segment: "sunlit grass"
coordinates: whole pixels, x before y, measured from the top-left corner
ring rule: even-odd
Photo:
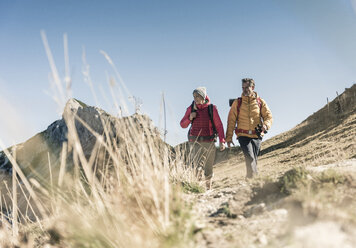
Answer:
[[[19,163],[14,153],[4,150],[12,165],[13,177],[7,192],[2,192],[1,200],[10,195],[10,200],[2,201],[2,226],[0,243],[2,247],[18,245],[24,247],[189,247],[194,230],[193,218],[190,214],[190,208],[183,199],[184,185],[193,185],[201,192],[201,187],[191,168],[187,166],[180,151],[175,151],[161,140],[160,134],[147,116],[137,114],[120,118],[115,118],[98,109],[100,123],[103,131],[99,134],[89,121],[84,120],[74,111],[69,111],[68,104],[63,114],[68,130],[67,139],[55,151],[59,154],[51,154],[51,149],[46,155],[47,161],[31,161],[36,164],[26,164],[25,174],[23,163]],[[54,98],[60,108],[70,95],[68,86],[70,81],[67,77],[64,84],[60,79],[44,34],[42,33],[45,46],[51,65],[53,82],[57,92]],[[95,138],[94,145],[89,153],[84,148],[86,144],[80,138],[79,125]],[[84,103],[72,99],[69,103],[79,109],[87,107]],[[118,107],[125,99],[113,99]],[[40,135],[36,141],[41,142],[45,141]],[[18,196],[23,203],[18,207]],[[110,65],[114,66],[110,59]]]

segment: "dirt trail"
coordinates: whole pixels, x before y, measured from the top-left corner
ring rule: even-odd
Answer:
[[[245,163],[237,158],[216,164],[214,170],[215,175],[213,189],[204,193],[191,196],[198,225],[201,230],[196,236],[197,242],[195,247],[299,247],[356,247],[356,220],[349,216],[345,217],[338,217],[348,213],[346,208],[352,207],[356,207],[356,201],[348,198],[356,193],[356,184],[349,188],[344,188],[339,190],[350,190],[343,196],[342,201],[349,201],[347,207],[340,207],[340,211],[335,211],[335,215],[325,213],[323,202],[311,203],[309,198],[299,201],[297,197],[284,195],[274,184],[266,184],[266,182],[275,180],[291,168],[282,163],[271,163],[270,159],[262,157],[259,162],[260,177],[249,181],[245,180]],[[321,166],[316,172],[320,172],[330,168],[356,177],[356,158],[343,162]],[[316,213],[316,217],[310,212],[319,210],[310,210],[314,203],[318,209],[318,204],[321,204],[320,213]],[[321,237],[316,237],[315,233],[321,233]],[[319,167],[309,167],[311,171]],[[317,194],[323,194],[323,189]],[[334,193],[337,194],[337,187]]]
[[[258,164],[260,176],[249,181],[245,181],[245,166],[242,152],[235,148],[219,155],[214,169],[215,175],[212,190],[191,197],[197,217],[200,222],[201,230],[197,235],[197,247],[304,247],[356,247],[356,183],[354,179],[356,175],[356,83],[351,88],[345,89],[344,93],[292,129],[263,142]]]
[[[262,148],[258,163],[258,167],[260,176],[249,181],[245,180],[245,166],[242,152],[237,147],[217,155],[217,163],[214,168],[214,178],[213,189],[204,193],[190,196],[201,231],[196,234],[196,247],[288,247],[292,248],[339,247],[356,247],[356,179],[356,133],[355,84],[340,97],[334,100],[329,106],[338,111],[333,112],[326,107],[315,113],[291,130],[276,136],[262,143]],[[338,105],[342,107],[343,111],[339,111]]]
[[[230,162],[224,162],[216,165],[213,189],[202,194],[196,196],[195,210],[203,230],[198,235],[198,247],[262,247],[268,244],[268,239],[274,239],[279,235],[283,234],[282,230],[288,216],[287,210],[283,208],[272,208],[264,203],[259,201],[254,202],[251,198],[253,189],[251,182],[246,182],[244,178],[245,174],[245,167],[244,163],[233,164]]]

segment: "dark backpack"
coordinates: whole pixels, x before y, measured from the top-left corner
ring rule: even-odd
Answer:
[[[210,120],[212,124],[214,139],[215,143],[217,140],[217,132],[213,119],[213,104],[209,104],[208,107],[208,112]],[[191,113],[196,112],[196,110],[194,108],[194,100],[191,105]],[[190,130],[192,126],[194,119],[191,121],[191,125],[190,128],[188,132],[188,136],[189,136]]]

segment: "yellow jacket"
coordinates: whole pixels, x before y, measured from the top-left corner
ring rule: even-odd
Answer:
[[[263,124],[267,126],[267,129],[270,129],[273,121],[272,114],[265,101],[260,98],[261,106],[261,112],[259,106],[257,102],[258,94],[254,92],[253,96],[241,96],[242,100],[238,117],[237,114],[237,110],[238,100],[234,101],[229,112],[228,119],[226,135],[226,142],[232,142],[233,133],[234,129],[237,137],[242,136],[253,138],[259,137],[255,134],[249,134],[247,133],[249,130],[254,131],[258,124],[262,124],[261,116],[263,120]],[[238,131],[239,129],[245,132]],[[237,127],[235,130],[236,124],[237,122]]]

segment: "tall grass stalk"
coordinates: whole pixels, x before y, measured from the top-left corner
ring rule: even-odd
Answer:
[[[26,210],[18,209],[21,216],[20,232],[26,231],[35,241],[36,246],[79,247],[188,247],[192,245],[190,240],[194,227],[189,208],[184,201],[181,188],[182,182],[198,183],[191,168],[187,167],[180,152],[174,153],[171,147],[161,140],[160,135],[147,116],[141,115],[126,116],[118,119],[108,115],[100,110],[96,109],[102,115],[98,117],[104,130],[100,133],[96,132],[92,126],[72,111],[66,111],[62,114],[68,128],[68,142],[63,143],[56,163],[48,154],[49,175],[37,173],[29,180],[22,171],[15,158],[2,146],[13,167],[15,180],[12,181],[18,184],[27,204]],[[58,92],[55,98],[60,106],[67,99],[70,79],[67,65],[65,83],[60,81],[44,32],[42,36],[51,67],[54,81]],[[95,142],[90,152],[84,149],[86,144],[81,141],[77,128],[80,124],[95,137]],[[103,52],[125,91],[118,90],[122,93],[130,94],[111,59]],[[113,87],[121,87],[116,84],[112,84],[113,101],[125,106],[124,99],[116,99]],[[12,207],[16,207],[17,186],[13,186]],[[28,217],[28,209],[35,213],[41,213],[33,220]],[[66,47],[65,52],[65,62],[69,61]],[[16,181],[17,174],[21,182]],[[12,244],[20,244],[18,240]],[[67,41],[65,35],[65,47]]]
[[[47,217],[46,212],[35,192],[32,188],[30,183],[29,181],[24,174],[14,158],[5,147],[2,141],[0,139],[0,148],[4,149],[3,150],[3,151],[11,163],[13,168],[11,169],[16,172],[16,173],[20,178],[26,189],[34,200],[34,203],[37,209],[38,209],[42,216]],[[39,218],[35,213],[35,216],[39,223],[40,223]]]
[[[17,196],[17,177],[16,170],[14,170],[12,174],[12,200],[13,204],[12,205],[12,214],[13,222],[12,220],[13,235],[16,239],[18,232],[18,225],[17,221],[18,219],[18,215]],[[16,160],[16,148],[15,146],[14,153],[14,157]]]

